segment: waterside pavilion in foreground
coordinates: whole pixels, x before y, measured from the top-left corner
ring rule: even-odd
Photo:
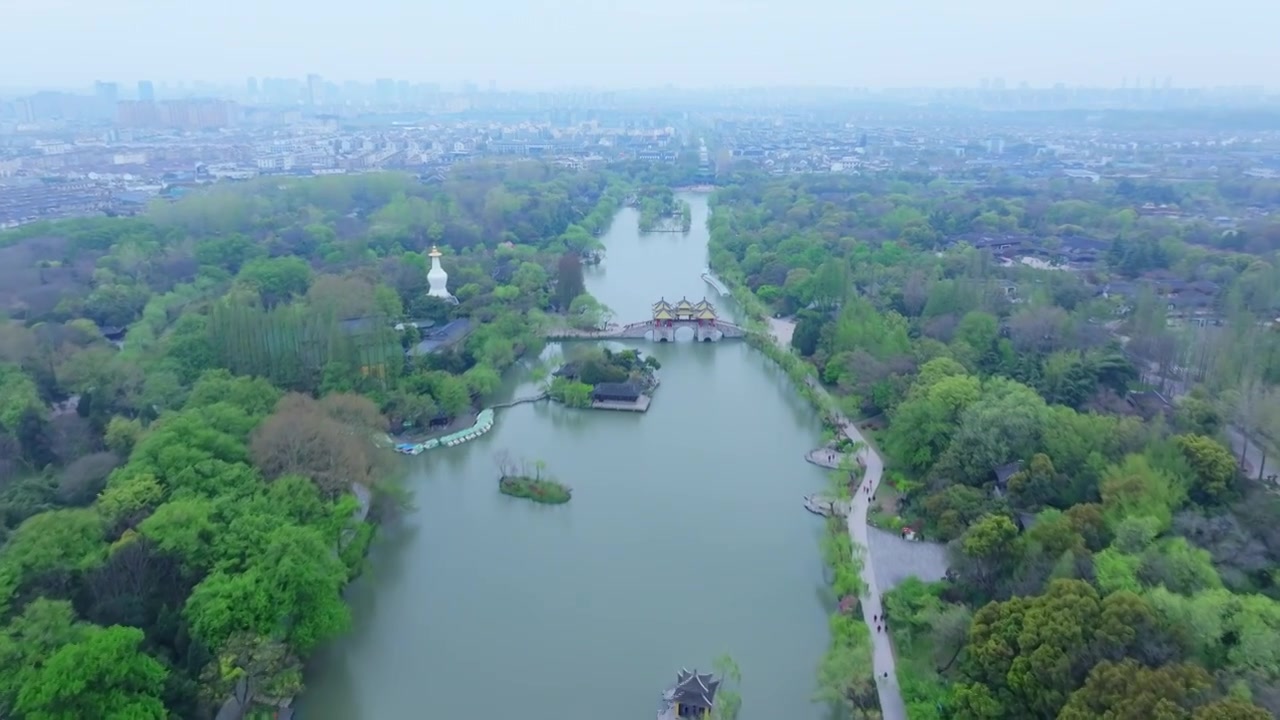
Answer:
[[[710,717],[714,704],[715,697],[720,681],[715,679],[712,674],[700,674],[696,670],[692,672],[683,668],[678,675],[675,685],[663,694],[664,708],[658,715],[658,720],[676,720],[680,718],[704,720]]]

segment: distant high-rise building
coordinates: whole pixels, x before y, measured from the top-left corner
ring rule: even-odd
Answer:
[[[248,77],[246,85],[247,94],[252,98],[257,98],[259,91],[258,79],[255,77]]]
[[[119,90],[118,84],[114,82],[96,81],[94,86],[95,90],[95,97],[101,101],[113,104],[118,101]]]
[[[146,80],[142,80],[138,82],[137,90],[138,100],[142,102],[154,102],[155,98],[155,90],[152,81]]]
[[[160,127],[191,131],[223,128],[233,124],[234,105],[224,100],[203,98],[162,100],[158,102],[122,101],[117,104],[117,124],[127,128],[151,128]]]
[[[317,74],[309,74],[307,77],[307,104],[311,106],[316,106],[323,98],[323,80],[321,76]]]
[[[375,81],[375,94],[377,103],[383,106],[387,106],[395,104],[396,100],[396,83],[393,79],[387,78],[380,78]]]
[[[157,104],[152,101],[140,101],[122,101],[117,104],[116,122],[119,126],[127,128],[144,128],[156,126],[159,117]]]
[[[114,119],[117,109],[117,104],[119,100],[119,89],[118,84],[114,82],[96,81],[94,86],[95,116],[100,119]]]
[[[158,121],[161,126],[186,130],[202,130],[226,127],[231,124],[231,117],[234,106],[227,101],[216,99],[195,98],[162,102],[158,109]]]

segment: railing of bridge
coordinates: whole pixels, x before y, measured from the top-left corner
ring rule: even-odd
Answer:
[[[733,323],[721,320],[713,320],[712,325],[719,328],[746,333],[746,328]],[[653,327],[654,321],[642,321],[625,324],[618,329],[626,330],[639,328],[643,327],[648,328]],[[696,320],[676,320],[675,323],[681,326],[689,327],[696,323]]]
[[[735,324],[723,321],[716,321],[715,326],[724,333],[735,333],[745,337],[748,334],[746,328],[739,326]]]
[[[612,325],[604,329],[590,330],[583,330],[571,328],[559,328],[552,330],[547,333],[548,338],[597,338],[601,339],[616,338],[634,338],[641,337],[654,328],[654,321],[640,321],[621,325]],[[725,321],[717,320],[711,324],[726,337],[745,337],[748,333],[746,328]],[[694,321],[677,321],[680,327],[691,327]]]

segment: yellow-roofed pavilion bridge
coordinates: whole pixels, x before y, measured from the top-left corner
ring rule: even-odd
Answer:
[[[669,303],[664,298],[655,303],[652,308],[652,319],[648,324],[654,342],[675,342],[678,329],[686,327],[693,331],[693,339],[698,342],[714,342],[726,337],[741,337],[746,334],[737,326],[720,320],[713,305],[704,298],[695,303],[683,298],[675,303]]]
[[[651,319],[622,325],[614,325],[598,330],[557,329],[548,333],[548,339],[650,339],[655,342],[675,342],[682,329],[687,328],[691,331],[680,335],[691,335],[695,342],[715,342],[728,338],[744,338],[747,332],[744,328],[720,319],[714,306],[704,298],[696,303],[684,298],[672,304],[664,298],[653,304]]]

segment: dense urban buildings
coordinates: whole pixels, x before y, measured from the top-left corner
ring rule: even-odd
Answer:
[[[911,170],[953,181],[978,182],[995,173],[1022,179],[1091,181],[1123,177],[1192,181],[1235,176],[1280,177],[1275,122],[1268,122],[1277,99],[1258,88],[1177,88],[1168,80],[1146,84],[1125,79],[1119,88],[1015,87],[998,78],[982,80],[976,87],[945,90],[778,90],[515,93],[469,82],[458,90],[388,78],[342,84],[312,73],[304,78],[252,77],[239,88],[137,81],[136,90],[106,79],[81,92],[48,90],[0,100],[0,227],[83,213],[130,213],[154,197],[181,194],[185,186],[272,174],[342,173],[397,168],[428,178],[443,176],[451,165],[481,158],[540,157],[572,168],[625,159],[675,163],[682,153],[699,157],[707,179],[732,164],[753,163],[775,174],[813,173],[858,174]],[[1205,106],[1229,112],[1209,123],[1198,109]],[[1082,117],[1073,109],[1094,108],[1096,116]]]

